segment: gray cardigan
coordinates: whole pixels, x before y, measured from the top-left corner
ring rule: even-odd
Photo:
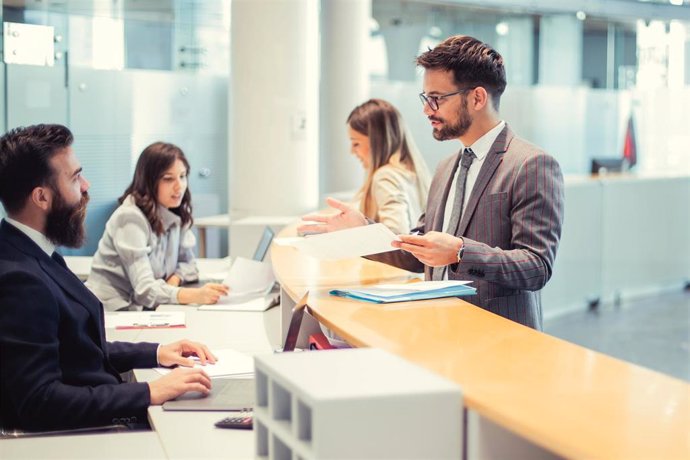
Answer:
[[[195,237],[189,228],[181,228],[181,218],[162,206],[158,206],[158,212],[163,224],[164,232],[161,236],[156,235],[144,214],[136,205],[132,197],[128,196],[122,204],[109,219],[93,260],[91,271],[86,285],[103,303],[105,310],[138,310],[144,307],[153,308],[160,304],[171,303],[178,303],[177,296],[180,288],[167,284],[166,279],[175,273],[184,282],[193,282],[198,280],[198,271],[194,258],[193,249],[196,243]]]

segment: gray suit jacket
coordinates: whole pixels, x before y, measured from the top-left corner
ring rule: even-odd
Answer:
[[[540,290],[551,277],[562,228],[564,209],[564,188],[562,172],[556,160],[537,147],[515,136],[507,124],[491,148],[481,168],[456,234],[464,238],[465,248],[462,262],[448,267],[448,279],[472,280],[478,294],[464,299],[489,311],[538,330],[542,329],[542,315]],[[432,181],[425,214],[420,217],[417,230],[421,232],[442,231],[445,204],[453,176],[457,154],[440,162]],[[430,279],[431,271],[410,254],[401,250],[375,255],[368,258],[417,272],[425,271],[426,279]]]

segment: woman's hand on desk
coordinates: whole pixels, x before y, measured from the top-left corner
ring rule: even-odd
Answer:
[[[191,391],[209,394],[211,387],[211,381],[207,374],[198,368],[176,368],[166,375],[154,381],[149,382],[150,400],[152,405],[158,405]]]
[[[230,289],[226,285],[214,283],[208,283],[203,286],[198,288],[181,288],[178,293],[178,302],[181,304],[200,304],[205,305],[217,303],[221,296],[227,295]]]
[[[178,287],[182,284],[182,282],[181,278],[174,274],[173,273],[166,281],[166,283],[173,286]]]
[[[329,206],[339,211],[335,214],[312,214],[303,216],[301,220],[306,221],[317,222],[313,224],[305,224],[298,227],[297,231],[299,235],[303,235],[324,233],[367,225],[366,217],[359,211],[340,201],[333,198],[327,198],[326,202]]]

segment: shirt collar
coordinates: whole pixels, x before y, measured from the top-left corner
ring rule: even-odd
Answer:
[[[180,216],[179,216],[163,206],[158,205],[158,214],[161,220],[164,230],[167,231],[171,227],[177,224],[178,226],[181,224],[181,220]]]
[[[474,153],[479,161],[484,159],[490,150],[496,139],[505,126],[505,121],[501,120],[496,126],[487,132],[470,146],[468,146]],[[463,150],[464,152],[464,145]]]
[[[5,217],[5,220],[27,236],[29,238],[36,244],[50,257],[55,252],[56,246],[42,233],[28,226],[9,217]]]

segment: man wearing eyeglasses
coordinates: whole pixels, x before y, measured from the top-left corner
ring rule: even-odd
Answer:
[[[400,241],[392,244],[401,250],[368,257],[415,272],[424,271],[427,280],[472,280],[477,292],[468,301],[489,311],[538,330],[542,329],[541,290],[551,276],[562,229],[564,200],[563,177],[557,161],[538,147],[516,136],[499,115],[500,99],[506,85],[503,57],[488,45],[468,36],[453,36],[417,58],[417,64],[425,69],[421,97],[424,113],[431,123],[434,138],[441,141],[457,138],[461,145],[459,152],[440,162],[431,185],[426,210],[411,235],[400,235]],[[304,219],[320,222],[308,227],[310,232],[335,230],[366,224],[366,219],[357,211],[336,200],[329,199],[329,204],[341,211],[335,216],[310,215]]]

